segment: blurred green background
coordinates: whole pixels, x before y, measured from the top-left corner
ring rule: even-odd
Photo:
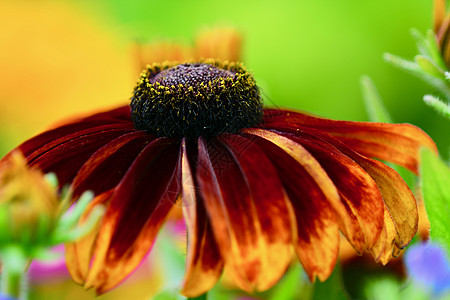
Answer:
[[[326,0],[314,1],[279,0],[275,1],[182,1],[106,0],[50,1],[44,0],[26,1],[0,1],[0,95],[1,155],[19,142],[52,124],[71,115],[103,108],[127,102],[137,76],[131,44],[136,41],[150,41],[162,38],[187,44],[192,43],[197,32],[204,27],[232,25],[243,34],[243,60],[254,73],[266,96],[267,104],[304,110],[326,117],[350,120],[367,120],[360,89],[360,75],[367,74],[373,79],[395,122],[409,122],[420,126],[436,140],[443,156],[448,157],[449,142],[449,122],[436,114],[422,102],[422,95],[434,91],[419,80],[385,63],[381,57],[385,51],[411,59],[417,52],[409,31],[413,26],[424,32],[432,24],[432,1],[417,0],[339,1]]]

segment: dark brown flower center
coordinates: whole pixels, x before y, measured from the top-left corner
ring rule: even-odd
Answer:
[[[243,128],[254,126],[262,121],[262,102],[258,88],[253,78],[241,64],[229,63],[221,63],[213,61],[202,63],[188,63],[176,65],[164,64],[155,64],[149,67],[141,74],[140,79],[131,100],[132,119],[137,129],[144,130],[159,136],[182,138],[181,137],[195,138],[200,136],[211,137],[224,132],[234,133]]]

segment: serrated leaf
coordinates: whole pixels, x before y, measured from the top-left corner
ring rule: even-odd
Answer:
[[[430,233],[430,237],[432,241],[439,242],[446,250],[450,255],[450,220],[449,216],[450,210],[450,169],[444,161],[443,161],[428,149],[423,149],[421,152],[421,161],[420,174],[423,197],[431,228]]]
[[[445,79],[445,75],[444,73],[445,71],[437,66],[433,61],[426,57],[421,55],[417,55],[415,58],[416,63],[421,67],[423,71],[424,71],[430,75],[441,79]]]
[[[448,118],[450,118],[450,105],[445,103],[438,98],[431,95],[425,95],[423,99],[426,104],[432,107],[439,113],[443,115]]]
[[[409,61],[389,53],[385,53],[383,57],[384,57],[385,61],[395,66],[420,78],[443,93],[450,100],[450,88],[444,78],[438,78],[427,73],[421,68],[418,63]]]
[[[431,57],[431,53],[427,44],[426,39],[422,33],[418,30],[416,28],[412,28],[410,31],[413,38],[414,38],[415,42],[420,54],[422,55]]]
[[[385,53],[382,57],[386,60],[385,61],[408,72],[411,72],[417,75],[419,75],[423,72],[419,65],[417,63],[409,61],[389,53]]]
[[[361,79],[361,84],[363,97],[367,113],[370,121],[375,122],[379,122],[392,123],[391,118],[387,110],[384,105],[382,100],[372,80],[367,76],[363,76]]]
[[[430,56],[431,58],[434,62],[436,64],[441,68],[445,70],[446,69],[447,69],[446,65],[443,59],[438,46],[435,34],[431,29],[427,31],[426,38],[426,42],[429,53],[430,51]]]

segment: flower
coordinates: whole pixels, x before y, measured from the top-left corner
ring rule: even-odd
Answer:
[[[430,291],[435,296],[439,296],[450,292],[450,262],[444,249],[439,244],[427,243],[423,243],[419,244],[416,244],[407,250],[405,257],[405,262],[408,273],[416,285],[423,287]]]
[[[388,124],[329,120],[294,111],[279,109],[263,109],[259,90],[253,78],[241,64],[206,60],[200,63],[168,64],[152,64],[142,73],[130,104],[71,122],[43,133],[25,142],[18,147],[24,153],[29,164],[57,174],[61,184],[72,183],[74,198],[86,190],[94,191],[96,198],[84,213],[88,215],[92,206],[102,204],[106,206],[106,213],[97,231],[67,247],[67,265],[74,280],[101,293],[113,288],[137,267],[150,249],[158,231],[174,206],[182,205],[188,233],[186,270],[182,294],[195,297],[209,290],[218,280],[225,266],[238,287],[248,292],[266,290],[278,281],[290,264],[293,248],[310,279],[325,280],[331,273],[337,260],[340,230],[359,254],[367,251],[384,264],[408,244],[417,231],[418,212],[414,196],[398,174],[375,158],[397,163],[417,173],[418,149],[423,146],[436,150],[434,142],[420,128],[407,124]]]
[[[25,160],[21,153],[17,151],[10,154],[9,158],[1,165],[0,174],[0,226],[2,233],[0,239],[0,249],[10,244],[23,244],[25,249],[31,250],[33,246],[40,245],[43,240],[47,240],[49,235],[54,229],[58,214],[59,202],[56,193],[56,189],[49,184],[40,170],[27,168]]]
[[[212,58],[224,61],[239,61],[241,58],[242,38],[238,31],[230,27],[212,27],[210,28],[205,28],[196,35],[193,46],[180,44],[181,43],[166,41],[160,41],[144,44],[136,44],[135,50],[137,61],[139,68],[138,72],[145,68],[147,64],[155,62],[174,61],[199,60],[203,58]]]

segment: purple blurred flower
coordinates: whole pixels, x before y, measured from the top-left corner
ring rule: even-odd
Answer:
[[[440,246],[434,243],[424,243],[411,246],[406,253],[405,258],[405,262],[408,274],[413,281],[431,291],[436,297],[450,291],[450,261],[444,249]]]
[[[52,251],[55,255],[55,259],[48,261],[40,261],[34,260],[31,264],[28,270],[28,274],[29,278],[32,283],[42,283],[47,281],[65,280],[69,279],[69,274],[66,265],[64,255],[64,245],[53,247]]]
[[[0,295],[0,300],[16,300],[18,299],[14,298],[1,294]]]

